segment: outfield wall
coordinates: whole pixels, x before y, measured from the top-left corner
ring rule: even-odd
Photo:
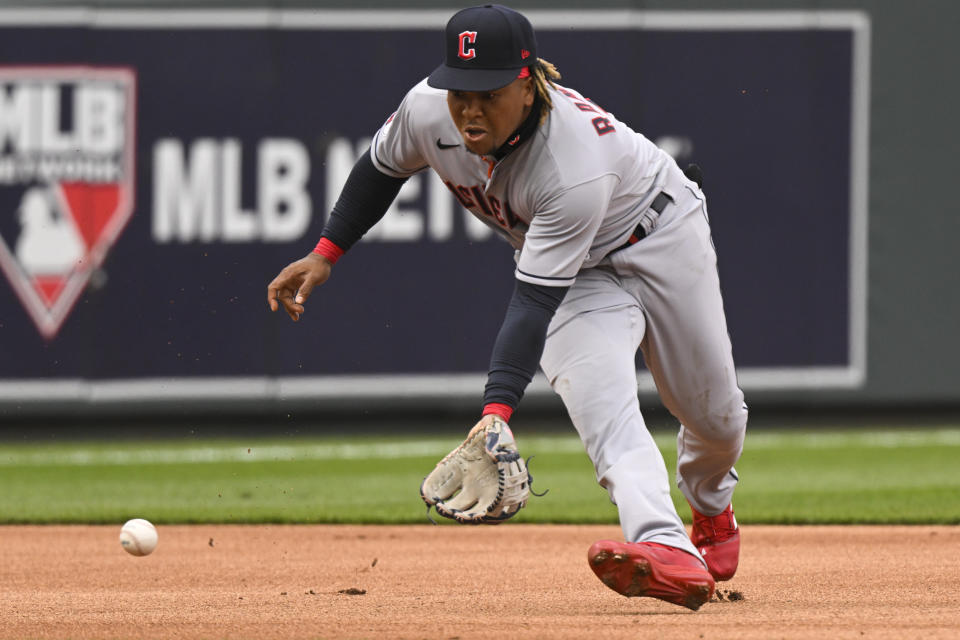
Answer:
[[[488,227],[473,220],[435,175],[411,178],[384,220],[341,263],[300,324],[266,312],[265,285],[280,267],[311,249],[353,161],[409,88],[438,63],[439,31],[451,11],[445,4],[343,10],[300,3],[182,9],[183,3],[97,3],[96,8],[40,1],[25,8],[0,7],[0,336],[0,419],[48,413],[153,412],[193,406],[225,413],[437,402],[478,403],[490,348],[512,286],[512,254]],[[740,381],[753,404],[956,405],[960,400],[960,349],[953,241],[960,223],[945,185],[959,99],[947,37],[960,9],[948,2],[927,2],[912,10],[898,3],[736,3],[621,3],[590,10],[562,4],[521,4],[537,28],[542,55],[559,66],[567,82],[669,150],[681,162],[702,165]],[[535,380],[527,405],[554,406],[546,381]],[[652,382],[642,373],[639,386],[645,402],[656,402]]]

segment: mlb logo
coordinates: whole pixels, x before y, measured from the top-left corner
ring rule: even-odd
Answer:
[[[49,340],[55,337],[81,294],[130,219],[134,208],[135,102],[136,78],[131,69],[76,66],[0,67],[0,267],[42,336]]]

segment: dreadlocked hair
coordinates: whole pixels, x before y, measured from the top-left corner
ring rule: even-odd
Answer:
[[[549,93],[548,86],[558,89],[554,81],[560,80],[561,76],[555,65],[541,58],[537,58],[537,64],[531,65],[531,74],[534,80],[537,94],[541,101],[541,110],[540,123],[542,124],[546,119],[553,107],[551,98]]]

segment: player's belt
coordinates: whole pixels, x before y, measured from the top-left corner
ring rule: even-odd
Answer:
[[[640,221],[626,242],[622,245],[616,248],[614,252],[628,247],[638,242],[646,237],[655,228],[657,220],[669,203],[673,202],[672,198],[664,192],[661,191],[654,199],[651,204],[641,217]],[[654,215],[650,215],[652,211]]]

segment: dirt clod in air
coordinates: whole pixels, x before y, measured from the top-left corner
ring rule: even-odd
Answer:
[[[725,601],[732,602],[745,600],[745,597],[742,592],[734,590],[729,590],[725,591],[721,589],[717,588],[715,592],[714,597],[710,600],[713,602],[721,602]]]

